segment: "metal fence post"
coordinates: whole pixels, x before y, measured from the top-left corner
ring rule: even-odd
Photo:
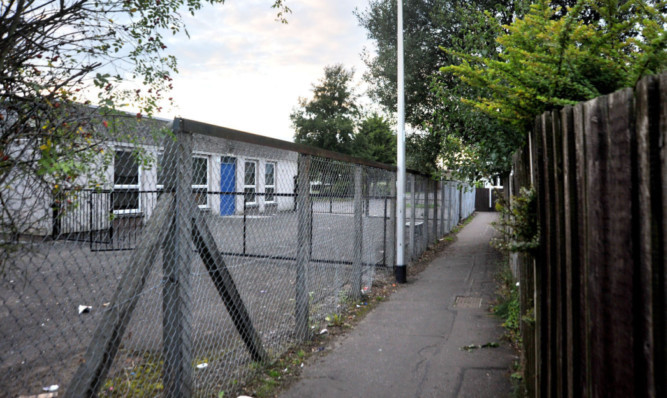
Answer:
[[[448,232],[451,232],[454,226],[453,222],[454,208],[454,202],[453,204],[454,194],[453,185],[451,181],[447,181],[448,201]]]
[[[457,183],[458,193],[458,210],[457,225],[463,218],[463,185],[459,183]]]
[[[89,194],[88,202],[89,208],[89,230],[90,250],[93,250],[94,231],[93,218],[93,214],[94,210],[92,194],[93,193]]]
[[[449,213],[451,205],[450,201],[449,190],[448,182],[443,180],[442,185],[443,183],[443,201],[444,205],[443,212],[443,235],[449,233]]]
[[[415,199],[416,193],[416,185],[415,183],[416,177],[414,174],[410,174],[411,209],[410,220],[409,238],[410,242],[410,259],[413,260],[416,254],[415,245],[415,234],[416,212],[416,203]]]
[[[425,246],[424,250],[427,250],[430,243],[429,216],[430,211],[429,206],[430,206],[429,195],[429,185],[430,180],[427,178],[425,178],[424,185],[424,193],[425,197],[424,204],[424,228],[425,242]]]
[[[174,124],[175,140],[166,138],[165,158],[165,191],[174,193],[175,204],[167,236],[163,244],[163,384],[165,390],[178,397],[188,397],[192,396],[193,380],[193,370],[191,352],[191,312],[190,269],[193,251],[190,246],[192,224],[191,220],[193,216],[188,210],[193,199],[192,190],[192,135],[182,131],[181,124]]]
[[[445,212],[445,185],[443,180],[441,176],[440,185],[441,200],[440,213],[440,227],[439,236],[443,236],[445,233],[445,224],[444,226],[445,218],[444,214]]]
[[[369,170],[367,170],[365,182],[364,180],[363,185],[362,193],[365,197],[364,204],[365,202],[364,211],[365,216],[370,216],[370,198],[372,194],[371,190],[373,175]]]
[[[363,205],[362,200],[362,166],[358,165],[354,165],[354,210],[353,261],[353,263],[352,297],[356,300],[361,299],[362,279],[362,242],[363,238],[362,233],[363,229],[362,224]]]
[[[396,254],[396,191],[397,193],[396,184],[396,174],[392,172],[390,180],[390,195],[393,199],[390,199],[390,211],[389,218],[390,222],[389,231],[389,240],[387,249],[389,254],[388,261],[392,268],[396,265],[395,259],[396,259],[395,252]]]
[[[245,255],[246,254],[247,246],[247,195],[244,191],[243,196],[243,249],[242,253]]]
[[[438,190],[438,184],[437,180],[433,180],[433,200],[434,204],[433,219],[433,231],[432,242],[436,243],[439,237],[438,234],[438,200],[437,196]]]
[[[311,156],[300,154],[298,164],[297,212],[297,255],[296,259],[295,314],[295,334],[297,339],[304,340],[308,338],[309,334],[308,322],[309,320],[309,298],[307,288],[307,268],[310,261],[310,249],[312,241],[312,221],[310,187],[310,178]]]
[[[383,214],[383,260],[382,262],[383,266],[387,266],[387,201],[388,199],[385,195],[384,199]]]

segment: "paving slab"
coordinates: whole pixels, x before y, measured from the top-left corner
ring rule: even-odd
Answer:
[[[495,288],[494,278],[497,272],[500,254],[488,245],[495,232],[490,224],[498,216],[494,213],[477,213],[471,223],[460,231],[455,242],[448,247],[422,272],[378,306],[352,331],[336,343],[330,353],[306,366],[299,381],[280,395],[284,398],[297,397],[489,397],[507,397],[511,394],[510,372],[516,353],[502,340],[503,330],[498,319],[492,316],[488,310]],[[484,344],[497,341],[500,347],[463,350],[464,346]]]

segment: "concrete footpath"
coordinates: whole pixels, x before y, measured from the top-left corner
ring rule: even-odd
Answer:
[[[503,333],[500,321],[489,313],[488,306],[494,295],[498,255],[488,244],[495,232],[490,224],[496,217],[496,213],[477,213],[472,222],[459,232],[457,241],[448,247],[423,271],[376,308],[352,331],[338,342],[329,354],[306,366],[300,379],[280,397],[343,397],[347,398],[404,397],[508,397],[511,392],[509,376],[515,355],[507,343],[501,340]],[[501,347],[464,350],[465,346],[485,344],[496,341]]]

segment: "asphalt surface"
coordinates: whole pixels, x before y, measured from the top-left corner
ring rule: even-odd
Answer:
[[[515,354],[506,342],[502,341],[503,330],[498,319],[492,316],[488,310],[495,288],[494,277],[498,268],[499,254],[488,245],[495,232],[490,224],[497,216],[493,213],[478,213],[469,225],[459,232],[457,240],[438,256],[427,268],[375,309],[351,332],[337,343],[329,354],[306,366],[299,381],[280,397],[479,397],[508,397],[511,393],[510,373]],[[478,346],[498,342],[500,347],[463,349],[468,346]]]

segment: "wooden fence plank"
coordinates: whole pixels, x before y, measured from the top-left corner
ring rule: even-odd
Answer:
[[[654,301],[654,310],[655,316],[653,325],[656,338],[654,353],[654,378],[656,382],[656,396],[667,397],[667,377],[661,377],[667,374],[667,253],[667,72],[660,75],[658,88],[660,93],[659,100],[658,141],[660,153],[658,159],[658,175],[653,183],[658,186],[657,192],[661,196],[656,207],[661,213],[655,217],[662,220],[662,224],[658,226],[658,232],[656,239],[658,246],[663,248],[657,251],[657,257],[654,261],[653,283],[657,286]]]
[[[659,123],[654,116],[657,104],[660,100],[657,91],[657,78],[648,78],[641,81],[636,88],[636,107],[635,105],[638,173],[639,241],[638,245],[640,250],[639,257],[637,296],[638,302],[642,304],[639,311],[635,314],[638,333],[638,341],[639,349],[637,361],[638,371],[642,372],[645,396],[663,396],[657,394],[660,389],[658,379],[665,379],[657,373],[660,363],[658,347],[659,331],[655,326],[660,323],[658,308],[660,289],[653,282],[660,267],[660,243],[659,239],[660,221],[665,217],[661,207],[660,174]]]
[[[577,316],[580,304],[578,298],[579,294],[578,271],[578,254],[576,242],[578,241],[577,228],[578,221],[576,179],[576,162],[573,113],[573,108],[569,106],[561,110],[562,145],[563,163],[563,209],[564,215],[563,219],[564,237],[563,247],[564,263],[564,279],[565,289],[564,293],[565,305],[565,337],[564,342],[566,350],[566,396],[575,397],[575,390],[579,390],[578,383],[575,379],[580,371],[575,356],[579,354],[577,332],[579,326]]]
[[[547,371],[546,375],[547,391],[547,397],[557,397],[557,375],[558,363],[557,326],[557,282],[555,277],[557,268],[556,253],[556,217],[554,160],[553,131],[553,121],[551,113],[547,112],[542,115],[542,140],[544,148],[543,157],[543,175],[545,183],[545,218],[544,229],[547,236],[546,245],[545,270],[543,283],[546,299],[547,338],[546,343],[546,353]]]
[[[565,332],[567,324],[565,311],[566,307],[564,253],[564,221],[563,192],[564,188],[563,169],[563,153],[561,120],[559,111],[552,111],[552,130],[553,172],[552,176],[554,227],[554,243],[553,268],[555,312],[554,318],[556,326],[556,367],[555,371],[556,377],[555,396],[560,397],[566,396],[567,380],[567,359],[565,339]]]
[[[520,252],[518,257],[520,302],[521,313],[524,317],[520,325],[522,338],[523,348],[522,352],[523,356],[524,377],[527,397],[535,397],[535,323],[530,321],[530,317],[534,318],[534,296],[534,284],[533,261],[532,256]],[[530,172],[531,167],[530,162],[531,157],[530,150],[530,145],[525,145],[521,150],[517,152],[514,164],[515,170],[513,192],[514,195],[519,195],[521,187],[530,187],[531,183]]]
[[[607,168],[607,143],[605,134],[608,130],[607,103],[607,97],[600,97],[586,103],[585,137],[586,143],[587,199],[588,221],[587,240],[588,248],[587,252],[589,268],[587,277],[588,293],[587,309],[590,317],[591,381],[591,391],[593,397],[604,397],[608,389],[606,384],[610,381],[606,373],[607,350],[605,329],[608,325],[604,316],[605,310],[604,287],[609,286],[608,275],[605,271],[605,267],[609,260],[607,253],[608,246],[606,240],[608,228],[608,217],[605,212],[608,198],[607,187],[605,183],[605,175]]]
[[[607,261],[601,271],[604,275],[603,281],[606,285],[601,286],[601,308],[603,323],[603,347],[600,347],[605,359],[602,363],[606,380],[603,391],[606,396],[630,397],[634,395],[635,371],[633,349],[634,338],[633,327],[633,313],[634,243],[636,227],[633,222],[633,209],[636,204],[633,200],[634,192],[634,169],[632,148],[634,141],[632,98],[632,89],[627,89],[608,95],[607,128],[605,132],[606,166],[603,183],[606,191],[606,205],[603,209],[606,229],[599,232],[605,234],[604,241]]]
[[[600,294],[599,283],[603,283],[601,269],[605,261],[605,250],[601,232],[605,230],[602,215],[604,208],[603,202],[605,195],[600,168],[602,162],[606,161],[606,156],[600,153],[603,139],[601,136],[605,126],[600,126],[606,118],[601,117],[600,105],[601,99],[596,99],[585,103],[585,120],[584,130],[587,183],[586,187],[587,229],[587,257],[585,261],[589,264],[586,283],[588,292],[586,307],[588,313],[589,323],[588,337],[590,346],[590,386],[592,397],[601,397],[601,385],[604,375],[599,365],[604,359],[604,353],[599,351],[602,345],[602,338],[600,310]]]
[[[589,314],[587,310],[587,278],[588,272],[587,251],[588,247],[587,240],[588,221],[587,215],[587,189],[586,160],[585,156],[586,152],[584,133],[585,108],[583,102],[574,106],[573,113],[574,145],[576,192],[576,212],[578,216],[576,230],[577,239],[575,249],[578,254],[576,260],[579,265],[577,272],[572,276],[578,280],[579,293],[578,298],[580,305],[578,309],[577,321],[572,321],[579,323],[576,340],[580,342],[577,361],[580,371],[577,378],[580,385],[578,390],[574,390],[574,396],[590,397],[590,385],[591,371],[589,330],[590,326]]]
[[[546,148],[543,137],[543,125],[542,118],[538,116],[535,126],[535,138],[533,142],[535,146],[535,155],[534,159],[536,164],[534,176],[538,187],[538,206],[539,222],[543,230],[540,236],[540,249],[536,263],[535,272],[536,306],[536,324],[538,328],[536,341],[537,349],[537,373],[538,397],[547,397],[547,392],[549,388],[549,380],[548,376],[549,364],[548,348],[549,344],[549,316],[547,279],[548,269],[548,235],[546,231],[548,227],[548,205],[547,194],[548,180],[545,170],[547,159]]]

